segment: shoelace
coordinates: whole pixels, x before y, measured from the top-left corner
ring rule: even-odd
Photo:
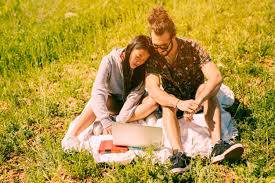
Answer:
[[[173,155],[170,159],[173,163],[174,164],[178,164],[182,158],[183,161],[185,159],[181,156],[185,156],[181,153],[177,152],[177,153]]]
[[[222,153],[225,149],[229,149],[227,148],[233,144],[228,143],[224,141],[220,141],[220,142],[214,145],[213,149],[213,153],[211,153],[211,156],[213,156],[221,154],[221,151]]]

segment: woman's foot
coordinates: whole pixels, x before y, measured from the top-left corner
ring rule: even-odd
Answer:
[[[68,135],[64,137],[61,143],[62,147],[65,150],[63,151],[74,150],[79,151],[80,149],[80,142],[78,138],[79,137],[73,136]]]

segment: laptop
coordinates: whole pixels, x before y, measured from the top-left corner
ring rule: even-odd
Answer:
[[[137,147],[146,147],[153,146],[160,147],[163,143],[162,144],[163,139],[162,134],[162,129],[158,127],[154,127],[144,126],[140,124],[121,123],[117,122],[117,123],[112,124],[112,128],[113,142],[114,145],[124,146]]]

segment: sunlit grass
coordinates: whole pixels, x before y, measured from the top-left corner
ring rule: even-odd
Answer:
[[[7,182],[15,181],[24,182],[78,182],[82,180],[89,182],[208,182],[268,182],[275,178],[274,139],[274,103],[275,99],[274,84],[274,4],[271,0],[263,1],[256,0],[232,1],[135,1],[97,0],[89,1],[85,0],[79,1],[20,1],[13,0],[9,1],[0,1],[0,158],[0,181]],[[225,84],[233,90],[238,101],[230,110],[236,120],[240,134],[240,141],[245,145],[245,151],[242,160],[235,163],[225,162],[221,165],[212,165],[207,161],[196,158],[192,163],[192,168],[184,174],[175,176],[170,174],[166,165],[153,165],[150,160],[137,158],[131,164],[124,166],[115,164],[107,165],[97,165],[87,152],[66,154],[62,151],[60,142],[69,124],[82,110],[90,95],[92,85],[100,59],[115,47],[123,47],[136,35],[141,33],[148,34],[146,21],[146,17],[150,8],[157,4],[163,4],[168,10],[174,19],[177,26],[177,33],[179,37],[188,37],[198,40],[210,54],[219,67],[223,75]]]

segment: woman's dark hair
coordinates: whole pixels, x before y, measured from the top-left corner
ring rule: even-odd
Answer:
[[[129,60],[131,52],[135,49],[142,49],[147,51],[150,55],[151,56],[153,52],[153,49],[150,43],[150,39],[148,36],[142,35],[138,35],[140,36],[136,36],[127,46],[124,51],[125,53],[125,57],[123,61],[122,62],[123,73],[124,79],[124,100],[126,100],[126,98],[132,89],[136,88],[141,82],[144,82],[145,78],[145,64],[141,65],[138,67],[134,69],[132,75],[131,74],[131,70]]]

